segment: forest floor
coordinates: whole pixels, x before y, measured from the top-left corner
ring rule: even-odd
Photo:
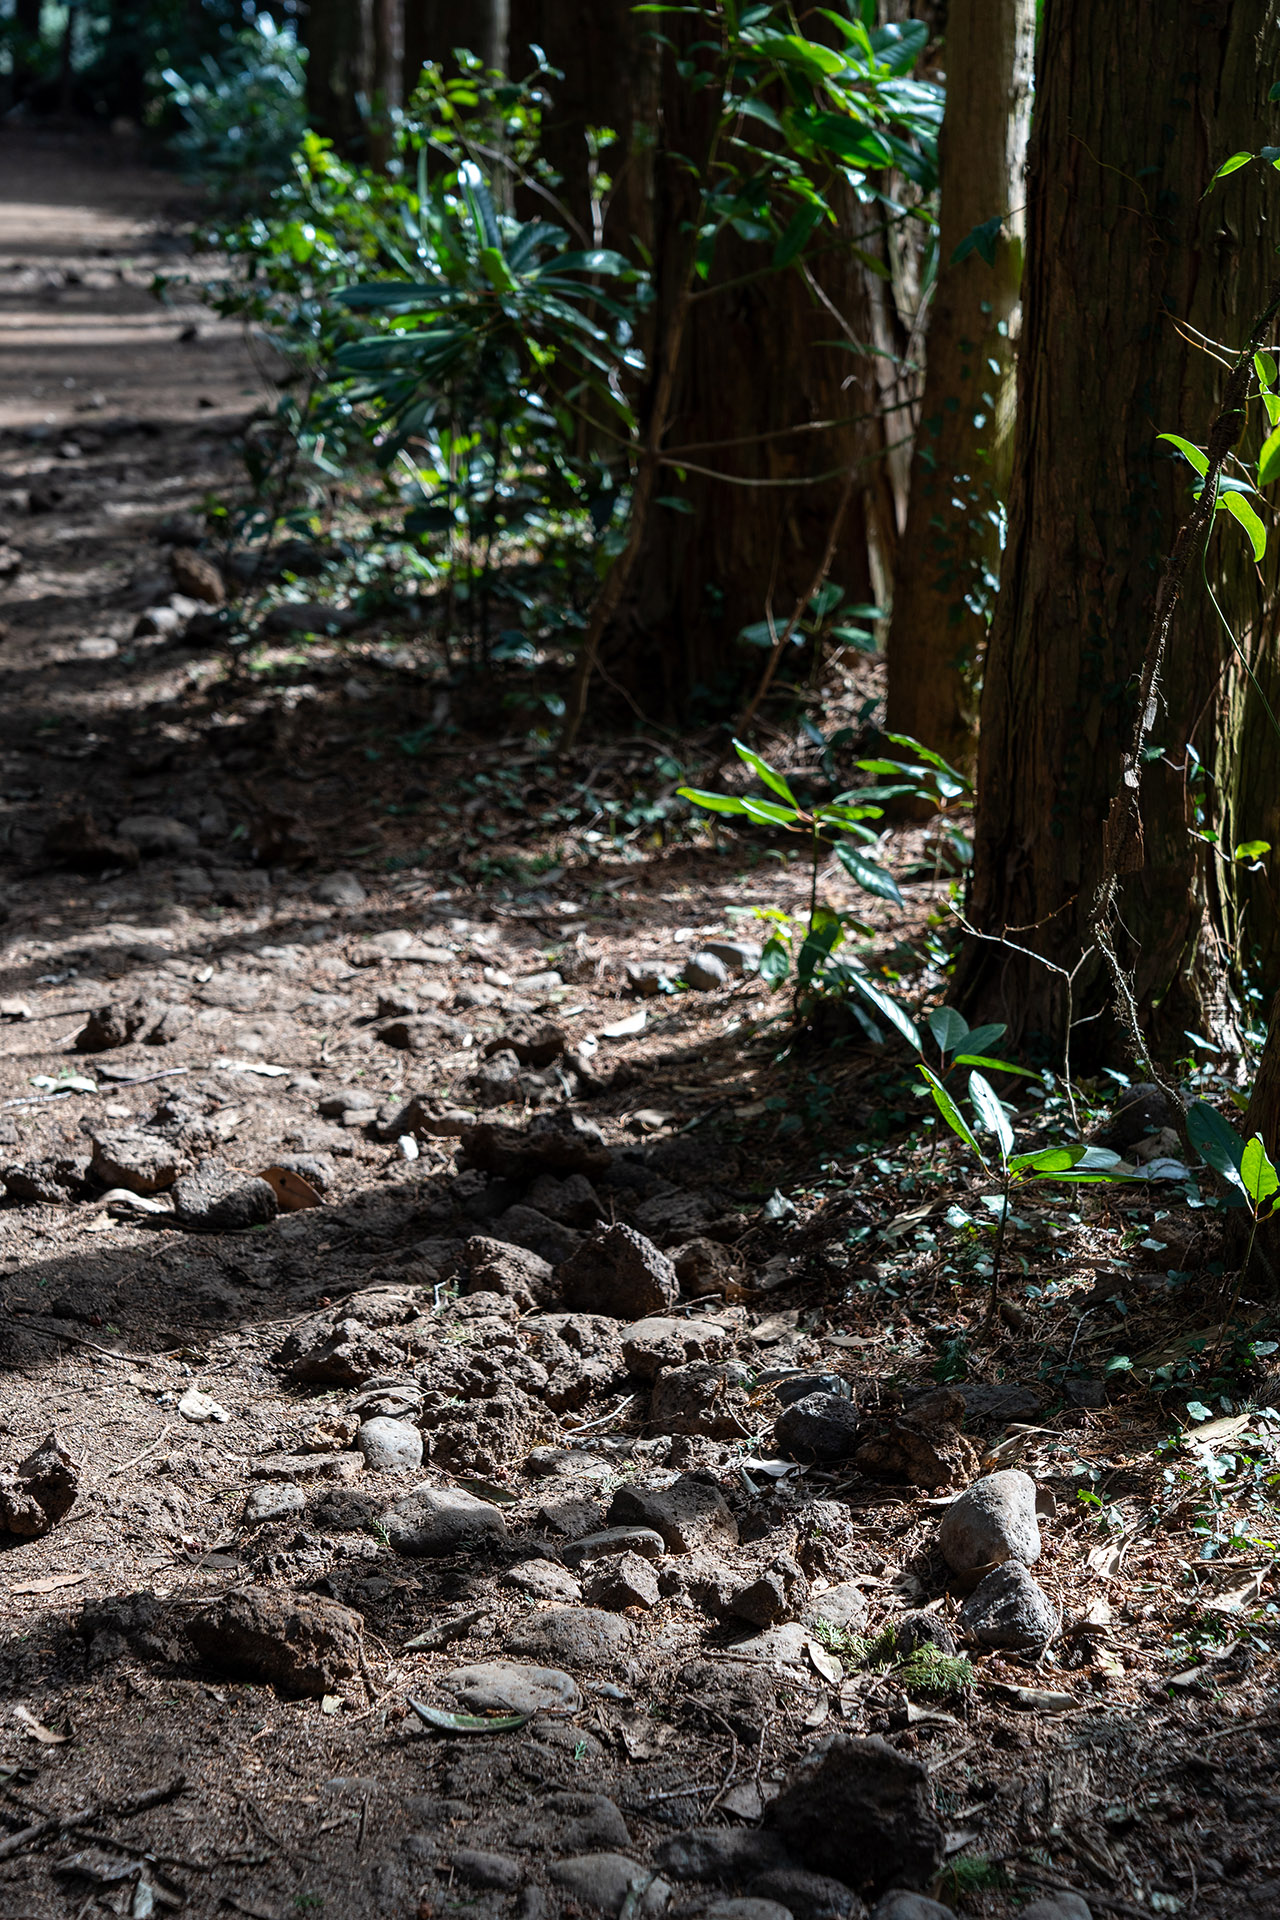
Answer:
[[[263,388],[240,333],[148,291],[154,272],[192,271],[184,188],[109,143],[5,131],[0,148],[0,525],[6,628],[0,652],[0,837],[5,865],[0,1056],[0,1916],[13,1920],[92,1912],[376,1916],[718,1913],[722,1920],[825,1920],[904,1881],[990,1920],[1069,1888],[1095,1913],[1225,1920],[1280,1911],[1274,1425],[1239,1397],[1188,1440],[1188,1359],[1224,1310],[1214,1234],[1175,1182],[1019,1207],[1006,1316],[986,1334],[980,1204],[958,1159],[905,1136],[922,1115],[905,1051],[792,1035],[783,998],[734,964],[756,906],[802,907],[803,874],[740,837],[661,845],[644,805],[683,777],[668,739],[603,740],[562,767],[500,712],[481,724],[412,635],[370,628],[306,646],[277,630],[236,663],[195,602],[173,597],[206,500],[240,485],[232,441]],[[978,1474],[1013,1466],[1037,1484],[1043,1545],[1033,1571],[1050,1624],[1022,1650],[968,1638],[970,1669],[907,1653],[973,1626],[938,1542],[942,1511]],[[917,952],[916,990],[931,987],[928,927],[946,901],[912,828],[896,850],[917,872],[906,909],[874,906],[880,953]],[[801,1757],[830,1736],[883,1737],[877,1808],[851,1756],[789,1789]],[[720,941],[729,973],[703,990],[636,994],[625,963],[647,960],[674,982],[693,952]],[[427,1724],[408,1700],[441,1714],[509,1707],[516,1726]],[[637,824],[602,835],[580,802],[606,790]],[[1037,1145],[1052,1132],[1030,1101],[1018,1128]],[[60,1453],[7,1478],[52,1433]]]

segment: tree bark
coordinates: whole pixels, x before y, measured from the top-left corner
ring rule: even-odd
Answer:
[[[406,93],[410,96],[418,83],[424,63],[432,62],[452,72],[455,66],[452,56],[455,49],[462,48],[484,57],[484,21],[477,18],[477,9],[466,0],[404,0],[404,64]]]
[[[373,0],[372,90],[369,138],[371,164],[384,169],[392,154],[394,117],[403,104],[404,76],[404,0]]]
[[[1029,171],[1028,249],[1009,538],[985,671],[971,919],[983,934],[1009,937],[1075,976],[1074,1017],[1094,1020],[1077,1037],[1077,1065],[1113,1043],[1107,976],[1090,945],[1087,919],[1104,864],[1103,826],[1133,720],[1131,679],[1142,660],[1156,580],[1188,501],[1189,468],[1157,440],[1167,430],[1204,444],[1225,376],[1218,359],[1195,348],[1193,328],[1230,349],[1246,339],[1272,273],[1274,196],[1266,168],[1250,166],[1207,192],[1214,170],[1230,152],[1273,142],[1276,111],[1266,96],[1280,50],[1280,23],[1267,0],[1137,0],[1121,13],[1097,0],[1045,0]],[[1183,1031],[1225,1021],[1220,913],[1222,872],[1191,830],[1220,827],[1218,791],[1198,785],[1196,764],[1217,771],[1235,751],[1226,642],[1209,597],[1189,583],[1178,617],[1152,742],[1163,751],[1143,772],[1143,864],[1125,879],[1118,904],[1137,1011],[1157,1046],[1184,1046]],[[963,951],[953,997],[970,1016],[1005,1019],[1017,1040],[1062,1059],[1068,1003],[1062,976],[1009,949],[974,940]],[[1227,614],[1246,619],[1255,646],[1275,654],[1278,603],[1276,542],[1258,571],[1238,530],[1220,515],[1206,554],[1207,575]]]
[[[311,128],[331,141],[344,158],[361,158],[367,155],[367,137],[361,102],[368,102],[373,78],[373,0],[311,0],[306,26],[307,58],[307,111]]]
[[[887,651],[887,727],[915,737],[971,772],[976,752],[976,679],[998,577],[1001,519],[1012,459],[1015,359],[1025,227],[1025,158],[1030,119],[1035,0],[950,0],[943,51],[948,97],[940,147],[939,268],[928,322],[925,383],[912,460],[907,524],[901,546]],[[981,222],[1002,219],[993,265],[975,250],[958,262],[952,255]]]

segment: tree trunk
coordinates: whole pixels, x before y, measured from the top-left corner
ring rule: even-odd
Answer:
[[[1076,1020],[1104,1013],[1112,999],[1098,954],[1090,953],[1089,912],[1103,868],[1103,825],[1133,722],[1131,678],[1142,660],[1157,577],[1188,503],[1189,468],[1156,438],[1174,430],[1203,445],[1226,374],[1217,359],[1189,344],[1192,328],[1230,347],[1245,341],[1274,266],[1266,213],[1275,196],[1268,169],[1250,166],[1206,192],[1215,169],[1232,151],[1273,142],[1276,113],[1266,95],[1280,52],[1280,23],[1267,0],[1138,0],[1123,11],[1094,0],[1045,0],[1029,172],[1028,247],[1009,539],[985,671],[971,918],[981,933],[1008,937],[1076,976],[1071,1002]],[[1214,1019],[1223,974],[1212,914],[1220,888],[1210,860],[1199,861],[1191,828],[1219,825],[1214,789],[1199,820],[1195,762],[1214,770],[1233,751],[1223,696],[1226,641],[1208,596],[1188,581],[1174,634],[1153,741],[1164,752],[1143,773],[1144,864],[1120,889],[1122,957],[1132,968],[1136,1009],[1161,1046]],[[1007,1020],[1014,1041],[1039,1042],[1061,1060],[1069,1001],[1062,976],[1008,948],[972,940],[963,953],[954,996],[969,1015]],[[1275,651],[1277,543],[1258,574],[1234,525],[1219,524],[1208,545],[1208,576],[1227,614],[1248,617],[1256,644]],[[1077,1065],[1115,1039],[1104,1018],[1077,1035]]]
[[[925,382],[912,460],[907,524],[900,551],[887,653],[887,727],[915,737],[970,771],[975,757],[976,678],[999,570],[1000,525],[1011,463],[1014,414],[1014,367],[1025,227],[1025,155],[1030,119],[1035,0],[951,0],[943,49],[948,98],[940,148],[939,269],[928,323]],[[976,248],[958,262],[952,255],[981,222],[1002,220],[991,265]]]
[[[404,71],[404,0],[373,0],[372,95],[370,106],[370,160],[375,167],[385,168],[392,154],[394,116],[403,105]]]
[[[368,150],[363,110],[371,92],[373,49],[373,0],[311,0],[307,21],[307,109],[310,126],[331,141],[344,158],[364,157]]]
[[[484,57],[484,19],[477,19],[477,9],[466,0],[404,0],[404,65],[406,94],[411,95],[418,82],[424,64],[432,62],[452,72],[456,67],[451,55],[461,47]]]

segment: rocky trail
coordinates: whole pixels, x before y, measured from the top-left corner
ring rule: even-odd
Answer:
[[[936,1252],[892,1262],[941,1204],[874,1158],[841,1164],[775,1124],[787,1032],[744,917],[759,884],[742,857],[632,841],[576,867],[533,858],[562,799],[519,725],[443,681],[395,620],[298,648],[310,616],[267,613],[254,651],[233,661],[214,615],[226,577],[203,548],[202,507],[240,484],[233,442],[264,392],[258,357],[180,289],[161,305],[152,277],[193,270],[183,185],[110,142],[0,134],[0,575],[0,837],[5,865],[0,1016],[0,1914],[375,1915],[839,1920],[1176,1915],[1215,1920],[1280,1912],[1274,1556],[1254,1544],[1200,1557],[1205,1493],[1158,1450],[1171,1421],[1151,1397],[1104,1385],[1120,1297],[1133,1352],[1210,1309],[1149,1279],[1178,1230],[1189,1269],[1197,1230],[1147,1199],[1078,1216],[1034,1296],[953,1379],[935,1365],[948,1306]],[[851,1101],[884,1082],[879,1057],[833,1051],[830,1075]],[[655,761],[645,742],[598,752],[612,767],[621,794]],[[1125,1147],[1160,1136],[1161,1113],[1133,1107]],[[770,898],[803,897],[803,876],[769,870]],[[304,554],[279,605],[310,607]],[[912,892],[918,919],[946,890],[935,879]]]

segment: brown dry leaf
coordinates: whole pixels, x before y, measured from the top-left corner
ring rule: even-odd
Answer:
[[[10,1589],[13,1595],[35,1594],[44,1594],[77,1585],[86,1578],[85,1571],[80,1571],[49,1576],[17,1584]]]
[[[18,1704],[13,1709],[14,1716],[24,1728],[30,1737],[42,1744],[51,1746],[65,1744],[70,1740],[71,1735],[57,1733],[43,1724],[24,1705]]]
[[[303,1177],[294,1171],[277,1166],[271,1166],[262,1172],[260,1177],[273,1188],[280,1211],[289,1212],[322,1206],[324,1202],[319,1192]]]
[[[843,1664],[838,1657],[824,1648],[816,1641],[811,1639],[806,1642],[806,1651],[811,1664],[819,1675],[833,1685],[838,1685],[844,1676]]]

